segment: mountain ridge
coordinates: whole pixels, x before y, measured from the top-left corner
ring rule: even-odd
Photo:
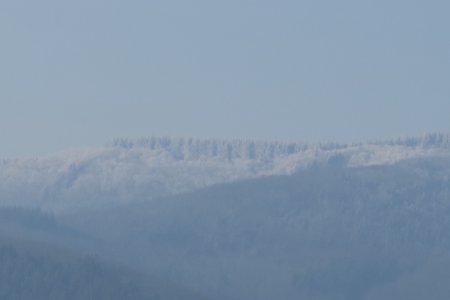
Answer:
[[[312,145],[301,143],[283,142],[181,138],[167,138],[118,139],[102,147],[72,150],[46,157],[0,160],[0,205],[15,205],[47,209],[57,211],[75,208],[90,207],[134,201],[146,201],[163,196],[178,194],[217,184],[274,175],[288,175],[316,164],[328,164],[343,167],[354,167],[392,164],[407,159],[450,155],[450,134],[435,133],[416,138],[407,138],[389,141],[347,145],[335,143]]]

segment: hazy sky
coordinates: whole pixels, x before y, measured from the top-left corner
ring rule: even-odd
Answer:
[[[134,137],[158,135],[203,137],[277,139],[308,141],[357,141],[420,134],[431,131],[450,131],[450,1],[381,0],[371,1],[301,1],[229,0],[225,1],[81,0],[74,1],[54,0],[0,0],[0,140],[0,157],[49,153],[72,147],[102,144],[115,137]]]

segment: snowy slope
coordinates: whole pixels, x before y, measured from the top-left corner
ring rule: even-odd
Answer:
[[[220,183],[264,176],[290,174],[318,163],[325,163],[348,167],[392,164],[402,160],[414,158],[450,155],[450,134],[428,134],[419,138],[408,138],[395,141],[347,145],[330,143],[317,145],[297,143],[232,140],[166,138],[152,138],[136,140],[119,139],[103,147],[88,149],[71,150],[48,157],[7,160],[0,161],[0,204],[40,207],[57,211],[72,208],[99,207],[103,204],[120,203],[135,201],[146,201],[156,197],[180,193]]]

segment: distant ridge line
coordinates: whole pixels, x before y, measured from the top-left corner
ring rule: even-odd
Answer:
[[[428,133],[418,137],[405,137],[392,140],[363,143],[344,144],[332,142],[316,144],[317,145],[298,142],[270,141],[235,139],[210,139],[175,137],[153,137],[135,139],[123,138],[117,138],[110,144],[113,146],[127,149],[138,148],[146,148],[158,151],[165,151],[171,154],[177,159],[183,159],[187,158],[194,159],[217,157],[229,159],[255,159],[260,158],[272,159],[277,156],[290,155],[307,151],[312,149],[326,151],[336,150],[367,145],[376,145],[399,146],[418,148],[450,148],[450,133]]]
[[[147,138],[132,139],[122,138],[116,139],[112,142],[112,146],[128,149],[137,148],[147,148],[152,150],[169,152],[174,158],[182,160],[187,158],[192,159],[210,158],[214,157],[231,160],[238,159],[254,159],[263,158],[272,159],[276,156],[285,155],[304,152],[310,148],[306,143],[286,142],[272,142],[232,139],[234,140],[214,139],[184,138],[160,137],[151,137]]]
[[[399,138],[395,140],[391,140],[383,143],[389,145],[398,145],[410,147],[433,148],[450,148],[450,133],[427,133],[419,137],[407,137]],[[377,142],[380,143],[384,142]]]

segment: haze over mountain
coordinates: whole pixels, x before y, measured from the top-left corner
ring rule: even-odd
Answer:
[[[154,270],[176,282],[190,287],[215,299],[268,299],[340,299],[344,300],[401,299],[446,299],[450,292],[448,288],[450,239],[448,214],[450,210],[450,157],[409,159],[395,164],[346,168],[339,165],[319,164],[287,176],[273,176],[219,185],[193,192],[145,203],[133,203],[92,213],[86,212],[71,214],[64,217],[68,224],[102,238],[109,246],[109,255],[132,265]]]
[[[407,159],[450,155],[450,134],[428,134],[418,138],[407,138],[384,142],[376,142],[365,144],[346,144],[330,143],[314,145],[291,142],[247,141],[239,140],[203,140],[188,138],[145,138],[137,140],[119,139],[103,147],[88,149],[73,150],[46,157],[12,159],[0,161],[0,202],[5,205],[33,207],[55,211],[86,208],[93,209],[103,205],[144,201],[154,198],[181,193],[221,183],[273,175],[288,175],[318,163],[341,164],[346,167],[352,167],[391,164]]]
[[[301,143],[153,138],[135,140],[119,139],[101,148],[73,150],[43,158],[26,158],[2,161],[0,172],[0,262],[4,261],[0,274],[8,287],[0,290],[19,299],[32,299],[33,291],[42,298],[50,291],[57,297],[68,299],[64,293],[78,286],[80,293],[70,293],[74,299],[84,299],[86,295],[125,295],[124,299],[168,299],[263,300],[281,299],[352,300],[395,299],[449,299],[450,234],[450,134],[428,134],[421,137],[365,144],[334,144],[307,145]]]
[[[151,274],[126,267],[111,260],[103,259],[98,255],[93,256],[91,250],[95,247],[100,250],[99,241],[77,230],[60,223],[53,215],[35,210],[19,208],[0,208],[0,298],[15,300],[84,300],[88,299],[105,300],[119,299],[124,300],[147,300],[164,299],[168,300],[183,299],[205,299],[200,295]]]
[[[0,300],[424,300],[450,300],[450,65],[450,1],[402,0],[398,1],[234,0],[221,1],[23,0],[0,0],[0,141]]]

